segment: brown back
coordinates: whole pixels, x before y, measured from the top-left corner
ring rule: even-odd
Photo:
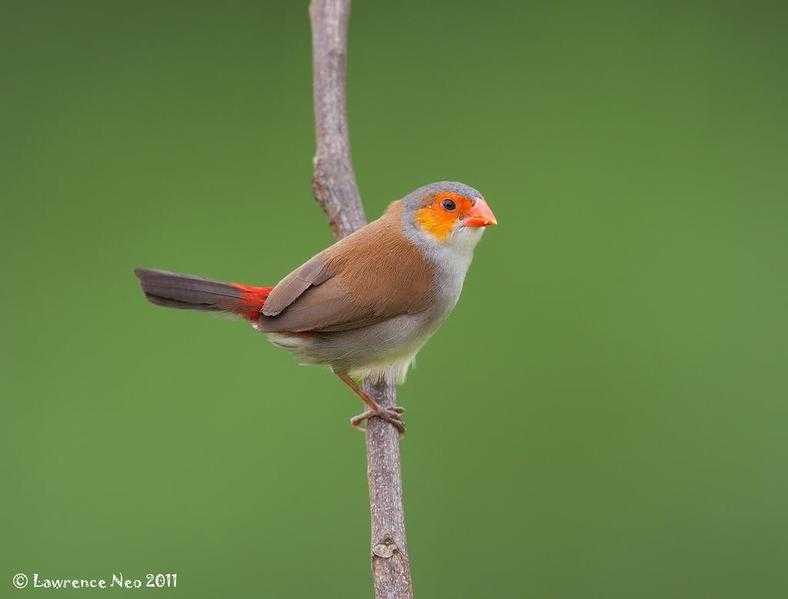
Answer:
[[[424,256],[421,250],[404,236],[402,227],[403,207],[400,202],[394,202],[382,217],[331,246],[288,275],[274,288],[265,304],[260,321],[262,330],[273,332],[329,332],[350,330],[370,325],[399,315],[419,312],[429,307],[434,299],[434,266]]]

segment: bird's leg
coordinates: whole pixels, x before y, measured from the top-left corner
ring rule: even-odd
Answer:
[[[350,377],[346,372],[334,372],[368,407],[364,412],[351,418],[350,422],[353,427],[363,431],[367,430],[360,424],[372,417],[378,417],[390,423],[398,430],[400,434],[404,434],[405,430],[405,426],[402,420],[403,408],[399,406],[389,407],[382,406],[366,393],[359,384]]]

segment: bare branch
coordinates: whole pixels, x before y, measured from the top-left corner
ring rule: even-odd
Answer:
[[[316,154],[314,159],[313,194],[326,213],[336,238],[343,237],[367,223],[356,182],[351,156],[347,119],[346,99],[347,34],[350,9],[350,0],[313,0],[310,6],[312,26],[313,58],[313,88],[316,134]]]
[[[372,558],[372,567],[376,599],[409,599],[413,597],[410,563],[407,545],[401,476],[399,434],[393,426],[377,418],[368,420],[367,437],[367,471],[370,499]],[[365,387],[381,405],[392,406],[396,404],[396,388],[390,381],[377,385],[369,385]]]
[[[325,211],[336,239],[345,236],[367,223],[357,186],[351,158],[346,103],[347,34],[351,0],[312,0],[310,7],[313,48],[313,85],[316,133],[316,151],[312,186],[315,198]],[[410,567],[406,539],[398,432],[393,426],[376,417],[367,422],[367,471],[370,500],[371,530],[371,556],[376,599],[411,599],[413,595]],[[393,406],[396,402],[396,391],[391,381],[376,385],[366,384],[364,389],[383,406]]]

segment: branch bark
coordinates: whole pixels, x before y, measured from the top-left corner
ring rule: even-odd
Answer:
[[[313,60],[313,86],[316,134],[316,149],[312,186],[314,197],[325,211],[336,239],[346,236],[367,222],[357,185],[351,157],[346,108],[347,35],[351,0],[312,0],[309,10],[312,28]],[[371,563],[376,599],[411,599],[413,595],[409,558],[406,539],[398,432],[393,426],[376,417],[367,422],[366,445],[371,524]],[[365,384],[365,390],[383,406],[393,406],[396,402],[396,391],[392,382],[386,381],[377,385]]]

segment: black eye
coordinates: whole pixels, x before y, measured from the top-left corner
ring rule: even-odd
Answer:
[[[456,206],[456,204],[453,200],[449,199],[444,199],[442,203],[443,208],[446,210],[451,211],[455,210]]]

